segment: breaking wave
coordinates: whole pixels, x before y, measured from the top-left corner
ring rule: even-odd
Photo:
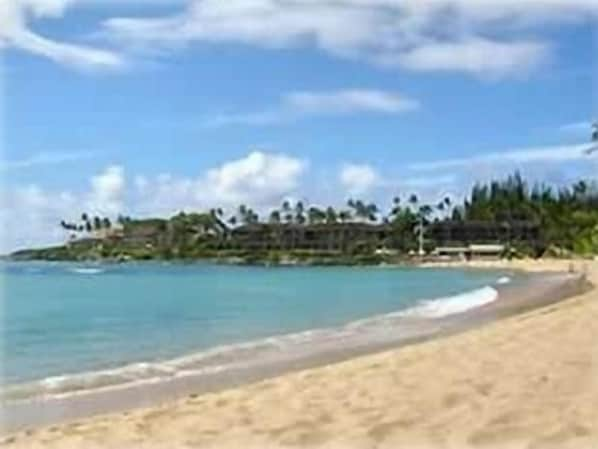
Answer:
[[[259,366],[264,363],[293,355],[297,357],[315,355],[320,351],[327,351],[355,346],[369,342],[388,342],[420,333],[424,322],[442,322],[442,318],[464,313],[497,300],[498,291],[489,286],[451,296],[430,300],[421,300],[413,307],[399,311],[351,322],[345,325],[333,328],[308,330],[296,333],[274,336],[244,343],[225,345],[165,361],[134,363],[115,368],[49,377],[38,381],[3,386],[0,390],[0,399],[8,402],[66,396],[105,389],[126,387],[142,383],[155,383],[179,377],[214,374],[234,368]],[[89,275],[90,269],[78,269]]]

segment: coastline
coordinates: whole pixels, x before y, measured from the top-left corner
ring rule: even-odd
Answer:
[[[446,345],[451,346],[455,339],[471,339],[472,334],[489,332],[488,328],[502,328],[512,321],[532,316],[547,308],[565,308],[569,304],[587,296],[594,297],[596,291],[587,292],[569,275],[555,274],[536,278],[537,282],[527,289],[532,297],[522,298],[522,292],[514,289],[510,293],[508,285],[502,290],[500,300],[477,309],[464,320],[459,320],[428,335],[419,335],[409,340],[389,341],[377,346],[371,345],[361,348],[348,349],[342,353],[329,354],[325,352],[311,359],[295,361],[260,372],[253,372],[254,377],[237,374],[228,379],[219,378],[207,388],[201,388],[192,382],[183,383],[172,390],[161,391],[154,387],[149,403],[137,403],[134,407],[146,406],[150,407],[129,412],[124,410],[131,408],[122,392],[118,392],[112,399],[106,398],[103,405],[117,406],[92,411],[84,402],[68,408],[66,403],[54,404],[60,415],[58,420],[47,411],[41,413],[46,420],[37,424],[41,425],[59,421],[68,421],[99,413],[121,410],[120,414],[115,413],[87,418],[81,421],[92,427],[107,419],[117,426],[131,427],[130,416],[142,417],[165,407],[175,412],[181,408],[187,408],[189,401],[193,402],[198,393],[210,391],[205,397],[227,396],[236,392],[253,391],[257,385],[273,383],[277,385],[287,383],[315,372],[322,372],[334,377],[343,373],[352,378],[360,373],[347,373],[348,365],[362,365],[375,358],[390,360],[412,352],[429,351],[430,347]],[[41,430],[21,432],[8,437],[8,442],[24,447],[45,447],[40,434],[59,434],[60,447],[68,447],[72,422],[63,424]],[[563,262],[541,263],[534,262],[534,266],[521,262],[496,264],[466,263],[465,267],[478,268],[495,268],[542,272],[559,272],[568,271]],[[588,279],[596,284],[596,263],[587,262]],[[289,393],[300,406],[304,399],[300,391],[290,389]],[[115,442],[106,445],[112,447],[116,444],[126,447],[132,446],[115,434]],[[159,440],[153,441],[151,436],[138,434],[137,438],[149,438],[144,444],[161,444]],[[388,373],[390,367],[382,363],[380,374]],[[136,392],[139,397],[146,398],[148,390]],[[575,293],[582,293],[565,301],[560,300]],[[215,439],[216,447],[222,447],[222,440]],[[351,387],[367,388],[367,384],[358,384]],[[548,285],[547,279],[554,279],[555,285]],[[182,441],[176,440],[177,447],[183,446]],[[197,410],[196,419],[204,415]],[[269,446],[276,446],[276,442],[268,441]],[[121,400],[121,404],[113,402],[117,399]],[[154,405],[160,401],[164,405]],[[5,410],[5,418],[10,411]],[[434,359],[427,362],[433,364]],[[226,389],[220,392],[214,390]]]

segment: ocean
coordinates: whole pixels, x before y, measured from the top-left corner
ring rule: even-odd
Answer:
[[[191,264],[135,263],[123,264],[41,263],[2,263],[3,289],[1,331],[3,348],[1,393],[4,402],[58,395],[143,381],[148,382],[193,373],[222,371],[230,367],[300,352],[307,353],[321,343],[332,348],[361,338],[360,333],[380,340],[422,320],[433,320],[483,305],[496,299],[497,293],[493,285],[510,281],[501,272],[384,267],[257,267]]]

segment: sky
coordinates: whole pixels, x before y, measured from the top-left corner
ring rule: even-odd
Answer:
[[[396,195],[406,197],[415,192],[426,202],[449,196],[461,200],[473,183],[519,170],[533,180],[560,185],[582,178],[598,180],[598,153],[586,155],[597,103],[598,0],[0,0],[0,99],[1,252],[61,242],[66,237],[58,225],[60,220],[76,220],[82,212],[103,215],[159,216],[220,206],[232,212],[242,202],[264,212],[287,199],[313,204],[342,206],[349,197],[378,202],[383,209]]]

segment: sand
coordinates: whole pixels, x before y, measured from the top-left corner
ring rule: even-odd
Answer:
[[[256,448],[309,447],[336,448],[514,448],[537,449],[551,448],[594,449],[598,447],[598,291],[593,290],[585,294],[456,335],[345,362],[294,373],[218,393],[191,396],[150,408],[101,416],[5,436],[2,445],[13,448]],[[590,280],[598,286],[598,262],[525,261],[509,263],[508,267],[536,271],[569,270],[570,265],[587,272]],[[475,265],[507,266],[501,262]]]

